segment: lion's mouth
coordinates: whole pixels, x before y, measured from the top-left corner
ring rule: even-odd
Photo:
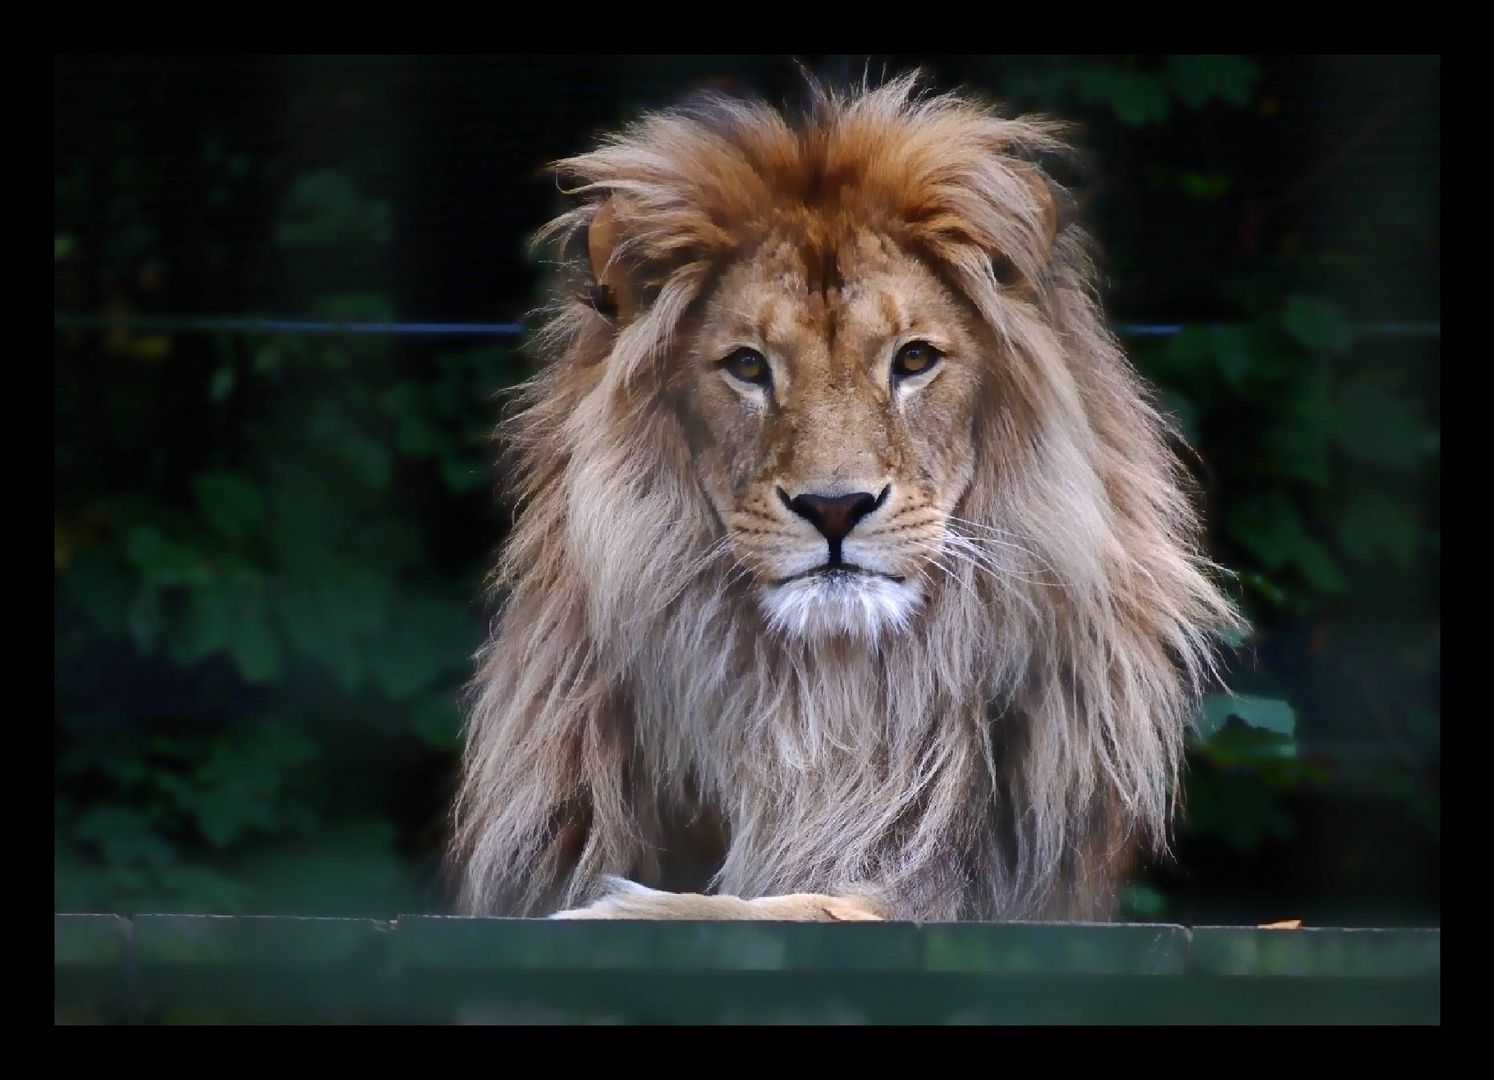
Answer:
[[[857,565],[842,562],[834,563],[827,563],[775,581],[775,585],[780,586],[796,581],[811,578],[820,578],[831,582],[844,581],[848,582],[860,577],[879,577],[897,583],[904,583],[905,577],[890,574]]]

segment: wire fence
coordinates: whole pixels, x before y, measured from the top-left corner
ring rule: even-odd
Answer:
[[[516,341],[527,329],[523,322],[391,321],[387,322],[318,320],[268,316],[120,316],[54,312],[54,330],[120,330],[142,333],[281,333],[319,335],[327,334],[437,338],[493,338]],[[1359,324],[1356,333],[1366,337],[1440,338],[1440,322],[1387,322]],[[1115,331],[1123,337],[1137,339],[1174,337],[1190,326],[1219,327],[1220,323],[1122,322],[1115,324]]]

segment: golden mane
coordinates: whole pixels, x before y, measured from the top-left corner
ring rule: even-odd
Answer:
[[[655,115],[556,167],[582,202],[541,231],[542,240],[587,233],[598,268],[578,253],[568,264],[572,282],[535,345],[544,363],[504,431],[521,512],[494,577],[507,602],[478,661],[451,853],[467,912],[529,914],[586,897],[607,874],[655,880],[682,821],[718,819],[725,838],[713,884],[746,897],[863,885],[903,918],[1105,917],[1129,854],[1140,842],[1163,844],[1176,797],[1184,733],[1212,669],[1211,643],[1237,616],[1210,580],[1169,427],[1101,319],[1084,234],[1058,217],[1064,194],[1038,164],[1063,148],[1057,124],[1008,118],[963,96],[918,95],[911,77],[849,95],[818,90],[802,118],[721,96]],[[1001,398],[984,409],[968,452],[982,464],[959,513],[1018,537],[1028,571],[997,578],[970,569],[932,599],[909,634],[864,649],[800,642],[769,634],[720,561],[720,527],[704,505],[671,400],[669,365],[688,316],[730,262],[786,222],[829,262],[847,229],[875,229],[918,255],[996,336],[1006,360]]]

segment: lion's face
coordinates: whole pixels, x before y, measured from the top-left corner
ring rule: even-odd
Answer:
[[[864,229],[830,243],[781,234],[726,270],[704,307],[681,366],[683,409],[704,488],[729,533],[739,573],[750,573],[771,624],[784,632],[811,637],[847,634],[869,639],[908,625],[939,571],[948,521],[971,481],[973,415],[981,388],[981,344],[957,299],[925,265],[884,236]]]

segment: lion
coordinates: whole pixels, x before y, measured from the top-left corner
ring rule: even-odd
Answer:
[[[450,851],[465,913],[574,918],[829,920],[1100,920],[1113,917],[1120,885],[1140,854],[1166,850],[1187,727],[1216,670],[1221,632],[1240,621],[1205,554],[1179,437],[1103,321],[1088,238],[1068,212],[1074,201],[1042,164],[1068,151],[1065,127],[1044,117],[1008,118],[976,97],[925,90],[916,74],[848,92],[812,85],[801,114],[717,94],[654,114],[555,167],[578,202],[538,234],[559,245],[568,280],[536,345],[543,363],[504,424],[518,514],[493,580],[507,600],[476,663]]]

